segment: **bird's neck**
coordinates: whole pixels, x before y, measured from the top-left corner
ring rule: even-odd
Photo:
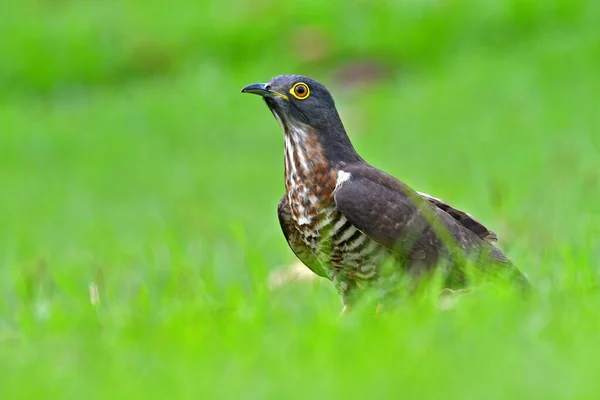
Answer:
[[[335,187],[337,172],[346,165],[362,160],[357,154],[344,131],[342,136],[337,132],[335,139],[331,139],[310,126],[300,125],[284,129],[285,150],[284,155],[286,189],[288,193],[302,191],[308,196],[313,195],[322,199],[331,196]]]
[[[308,127],[293,127],[295,128],[286,129],[284,135],[284,159],[286,188],[287,192],[306,191],[312,191],[311,186],[327,186],[328,178],[330,167],[323,148],[314,131]]]

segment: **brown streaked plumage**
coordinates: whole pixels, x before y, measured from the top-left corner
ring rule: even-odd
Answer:
[[[346,133],[329,92],[323,85],[307,77],[296,75],[282,75],[274,78],[267,84],[254,84],[245,87],[242,91],[262,96],[284,132],[284,167],[286,193],[279,202],[278,217],[285,237],[292,250],[303,263],[315,273],[332,281],[338,290],[346,307],[356,288],[391,288],[405,275],[417,277],[431,271],[437,266],[444,266],[448,285],[462,287],[468,285],[463,269],[467,261],[471,261],[489,276],[507,275],[522,287],[529,287],[527,280],[493,243],[497,240],[496,235],[473,217],[432,196],[415,191],[392,176],[368,164],[357,154]],[[383,263],[390,257],[396,267],[392,272],[383,269]]]

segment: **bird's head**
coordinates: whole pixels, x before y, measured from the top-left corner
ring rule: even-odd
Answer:
[[[292,136],[305,145],[318,141],[324,149],[328,161],[338,161],[351,162],[362,160],[355,151],[346,133],[330,93],[324,85],[310,78],[299,75],[280,75],[273,78],[268,82],[248,85],[242,89],[242,93],[250,93],[262,96],[271,111],[281,126],[285,134]]]
[[[317,129],[325,125],[331,126],[334,121],[341,125],[333,98],[325,86],[310,78],[298,75],[280,75],[273,78],[267,83],[250,84],[242,89],[242,93],[250,93],[262,96],[277,120],[285,131],[305,126]]]

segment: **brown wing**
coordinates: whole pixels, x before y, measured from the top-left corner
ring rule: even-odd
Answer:
[[[432,252],[441,246],[441,241],[433,230],[430,222],[436,222],[446,229],[463,248],[470,248],[484,242],[476,234],[458,223],[455,219],[438,207],[432,207],[430,202],[426,200],[411,188],[389,175],[372,167],[360,166],[343,170],[351,177],[346,181],[337,185],[334,194],[334,198],[337,206],[344,215],[353,225],[378,242],[392,250],[410,241],[424,236],[428,239],[422,245],[430,247]],[[428,218],[434,220],[428,222]]]
[[[312,271],[319,276],[327,278],[327,276],[320,263],[303,241],[292,221],[292,217],[287,198],[288,197],[284,195],[280,201],[278,207],[278,216],[281,228],[288,244],[297,257],[301,261]]]
[[[522,276],[500,251],[438,206],[434,205],[409,187],[388,174],[367,165],[344,168],[345,178],[344,182],[339,181],[334,192],[335,203],[344,216],[358,229],[395,253],[413,260],[421,261],[428,267],[437,262],[440,255],[450,252],[461,253],[463,249],[468,253],[474,252],[485,253],[487,260],[486,265],[492,264],[502,270],[507,268],[521,279]]]
[[[496,234],[485,226],[471,215],[455,208],[443,201],[439,199],[422,192],[418,192],[418,194],[440,209],[447,213],[459,223],[476,234],[481,238],[491,243],[497,242],[498,238]]]

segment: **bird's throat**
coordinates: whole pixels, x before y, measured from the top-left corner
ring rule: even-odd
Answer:
[[[335,173],[330,167],[316,132],[306,125],[297,127],[284,129],[285,150],[284,154],[286,191],[293,216],[297,221],[309,223],[317,211],[316,206],[328,203],[335,187]]]
[[[318,184],[329,169],[329,165],[324,153],[323,147],[319,141],[315,131],[307,127],[300,127],[285,130],[284,139],[286,188],[290,191],[294,185],[299,186],[301,181],[304,184],[313,182]]]

